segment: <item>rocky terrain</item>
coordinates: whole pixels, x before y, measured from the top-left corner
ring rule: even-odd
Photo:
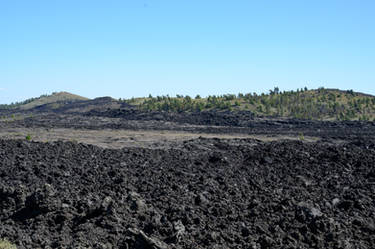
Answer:
[[[256,117],[249,112],[208,111],[197,113],[143,112],[132,108],[120,109],[110,100],[111,109],[96,108],[97,104],[109,99],[97,99],[93,101],[75,102],[65,111],[42,111],[42,107],[32,112],[8,113],[0,122],[0,239],[7,239],[20,248],[121,248],[125,249],[242,248],[262,249],[269,248],[321,248],[354,249],[375,248],[375,122],[346,121],[342,122]]]
[[[202,138],[183,142],[177,147],[166,149],[127,148],[113,150],[89,145],[66,142],[40,143],[17,140],[0,140],[0,147],[0,222],[0,236],[16,243],[19,248],[231,248],[373,248],[375,244],[375,169],[375,145],[372,141],[360,140],[338,145],[289,141],[262,142],[250,139],[234,139],[226,140]]]
[[[362,138],[370,138],[375,136],[375,122],[361,121],[324,121],[272,118],[253,118],[250,113],[211,112],[193,113],[185,113],[151,112],[151,113],[134,110],[123,111],[119,109],[114,115],[112,111],[108,113],[102,112],[94,114],[90,112],[82,114],[78,113],[64,114],[51,113],[33,114],[21,114],[15,118],[2,120],[0,122],[0,128],[4,129],[9,128],[56,128],[102,130],[104,129],[127,130],[147,130],[182,131],[200,133],[225,134],[260,134],[272,136],[283,135],[299,136],[300,135],[316,137],[327,139],[342,139],[344,140]]]

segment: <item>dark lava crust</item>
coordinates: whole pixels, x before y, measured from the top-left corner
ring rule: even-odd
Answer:
[[[360,141],[337,145],[304,143],[296,141],[262,142],[254,140],[239,140],[198,139],[188,141],[173,149],[158,150],[135,148],[116,150],[103,149],[95,146],[67,142],[39,143],[11,140],[0,140],[0,237],[13,241],[21,248],[131,248],[140,249],[193,248],[375,248],[375,143],[366,141]]]
[[[151,113],[136,111],[119,112],[111,111],[101,113],[91,112],[85,115],[69,114],[42,114],[6,122],[0,122],[0,129],[5,128],[65,128],[97,130],[106,129],[147,130],[157,131],[161,130],[184,131],[198,133],[223,134],[246,134],[274,136],[299,136],[301,135],[315,137],[322,139],[345,140],[347,141],[360,138],[375,139],[375,122],[343,121],[319,121],[292,119],[276,119],[260,118],[254,119],[251,113],[245,112],[232,113],[228,112],[215,112],[185,113],[175,114],[177,113],[155,112]]]

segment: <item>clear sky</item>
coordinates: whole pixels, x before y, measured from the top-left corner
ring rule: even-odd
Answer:
[[[108,96],[126,98],[149,95],[176,94],[202,95],[247,92],[265,92],[277,85],[282,90],[290,90],[306,86],[310,89],[319,87],[347,89],[375,94],[375,1],[371,0],[278,0],[272,1],[230,0],[62,0],[1,0],[0,5],[0,103],[7,103],[58,91],[67,91],[88,97]]]

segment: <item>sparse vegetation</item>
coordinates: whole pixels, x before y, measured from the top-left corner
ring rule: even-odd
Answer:
[[[0,249],[17,249],[17,247],[13,244],[7,240],[5,239],[0,239]]]
[[[57,104],[57,102],[72,101],[84,100],[88,100],[89,99],[80,96],[65,92],[54,92],[51,94],[44,94],[40,96],[35,98],[31,98],[20,102],[16,102],[9,104],[2,104],[0,105],[0,109],[6,110],[10,110],[19,108],[24,110],[34,108],[34,107],[50,103],[54,103]]]
[[[270,117],[293,118],[315,120],[335,120],[346,121],[350,120],[367,121],[375,121],[375,96],[357,93],[352,90],[325,89],[323,86],[315,90],[308,90],[307,87],[301,88],[294,91],[282,91],[277,87],[275,87],[267,93],[241,93],[235,94],[213,95],[205,97],[198,95],[194,97],[179,94],[174,97],[168,95],[158,96],[150,96],[143,98],[118,99],[118,104],[125,103],[138,108],[144,111],[155,111],[174,112],[178,113],[185,112],[198,112],[214,110],[219,111],[247,111],[252,113],[259,117]],[[18,118],[12,113],[24,110],[30,110],[41,105],[46,105],[51,110],[55,110],[68,104],[77,101],[84,101],[85,98],[69,93],[62,92],[49,95],[43,95],[37,98],[33,98],[22,102],[9,105],[0,105],[0,110],[3,109],[4,121],[13,121]],[[16,108],[14,112],[12,108]]]
[[[299,133],[299,140],[304,141],[305,140],[304,135],[303,133]]]
[[[294,91],[281,91],[277,86],[273,90],[269,90],[268,94],[245,93],[220,95],[220,96],[213,95],[203,98],[198,95],[194,98],[188,96],[178,95],[175,97],[170,97],[169,95],[144,98],[132,99],[126,102],[138,106],[141,110],[148,111],[189,112],[198,112],[208,110],[250,111],[259,116],[283,117],[292,118],[322,120],[349,120],[370,121],[375,119],[375,96],[356,93],[352,90],[343,91],[335,89],[326,89],[321,87],[316,90],[309,90],[305,87]]]

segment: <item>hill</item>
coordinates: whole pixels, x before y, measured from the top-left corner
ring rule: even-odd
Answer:
[[[58,92],[50,95],[42,96],[28,103],[23,104],[19,106],[20,109],[25,110],[29,110],[34,108],[40,106],[48,104],[55,104],[56,107],[60,105],[64,105],[65,104],[80,101],[90,100],[89,99],[84,97],[66,92]]]
[[[162,96],[135,99],[127,100],[128,103],[135,105],[139,108],[146,111],[189,112],[197,112],[210,110],[249,111],[258,116],[292,118],[318,120],[359,120],[366,121],[375,119],[375,96],[356,92],[349,90],[345,91],[337,89],[329,89],[321,88],[313,90],[303,89],[297,89],[297,91],[281,91],[276,87],[267,94],[245,93],[247,94],[240,93],[237,95],[229,94],[218,96],[213,95],[206,98],[202,98],[198,95],[194,98],[187,96],[183,96],[177,95],[176,97]]]
[[[0,105],[0,113],[6,115],[25,112],[48,113],[84,113],[92,111],[104,112],[110,110],[123,109],[127,109],[129,110],[135,108],[130,105],[122,101],[109,97],[99,97],[94,99],[90,99],[77,95],[66,92],[60,92],[56,93],[52,93],[51,95],[42,95],[36,98],[32,98],[21,102],[13,103],[9,105]]]
[[[277,86],[267,94],[245,93],[218,95],[214,95],[203,98],[198,95],[194,97],[179,95],[173,97],[167,96],[161,96],[141,98],[123,99],[114,99],[110,97],[104,97],[92,99],[85,98],[77,95],[65,92],[54,93],[50,95],[44,95],[17,103],[9,105],[0,105],[0,109],[4,114],[16,112],[37,112],[42,113],[46,112],[63,113],[88,113],[101,116],[111,112],[121,113],[136,109],[145,115],[149,112],[180,113],[192,113],[209,112],[213,114],[220,112],[232,112],[251,113],[251,116],[259,117],[278,118],[292,118],[312,120],[338,120],[343,121],[348,120],[375,121],[375,96],[367,94],[355,92],[351,90],[328,89],[322,88],[311,90],[306,88],[293,91],[280,91]]]
[[[93,110],[101,112],[107,111],[111,109],[127,108],[130,106],[125,103],[122,103],[115,99],[110,97],[100,97],[88,100],[72,102],[73,103],[67,103],[56,107],[54,103],[41,106],[38,109],[39,112],[46,112],[51,111],[59,113],[85,113]]]
[[[35,98],[31,98],[21,102],[18,102],[7,105],[0,105],[0,109],[5,109],[10,110],[14,109],[23,110],[30,110],[38,107],[43,105],[52,104],[56,107],[61,106],[65,104],[70,103],[81,101],[89,100],[90,99],[84,97],[66,92],[56,92],[49,95],[45,94]]]

